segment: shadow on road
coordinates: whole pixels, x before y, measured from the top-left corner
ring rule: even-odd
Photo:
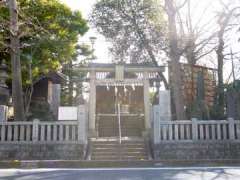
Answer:
[[[84,169],[79,170],[75,169],[53,170],[50,169],[46,170],[41,169],[39,170],[5,170],[7,171],[1,170],[0,173],[0,180],[61,180],[181,180],[217,180],[219,179],[223,180],[231,179],[240,179],[240,169],[235,168],[231,168],[223,169],[224,168],[212,169],[204,168],[202,169],[142,169],[134,169],[126,170],[128,169],[105,170],[82,170]]]

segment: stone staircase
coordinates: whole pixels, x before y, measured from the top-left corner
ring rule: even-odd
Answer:
[[[145,142],[143,138],[139,138],[124,140],[122,140],[121,145],[119,142],[117,138],[113,139],[105,138],[94,138],[90,140],[90,155],[89,159],[91,160],[102,161],[131,161],[148,160],[150,159],[149,152],[149,148],[147,143]]]
[[[122,137],[140,137],[142,136],[142,132],[144,129],[144,117],[123,117],[125,116],[121,117],[121,133]],[[119,135],[119,126],[118,122],[117,117],[100,117],[97,124],[98,134],[99,137],[118,137]]]

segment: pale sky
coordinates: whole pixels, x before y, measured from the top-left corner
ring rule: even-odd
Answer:
[[[89,37],[93,37],[91,36],[97,37],[97,38],[94,49],[95,49],[95,54],[97,57],[96,62],[102,62],[106,63],[111,61],[111,56],[108,50],[107,42],[106,42],[105,38],[98,33],[91,27],[87,33],[81,38],[80,39],[81,42],[87,43],[90,45]],[[91,10],[93,6],[97,1],[98,0],[59,0],[69,6],[72,10],[77,10],[81,11],[82,14],[85,19],[88,19],[88,17],[91,12]]]
[[[87,42],[89,43],[89,37],[93,36],[97,37],[97,39],[95,45],[95,54],[97,57],[96,62],[102,62],[106,63],[111,61],[112,57],[108,50],[108,44],[103,36],[102,36],[98,33],[91,27],[84,37],[80,38],[80,41]],[[219,8],[215,0],[198,0],[194,1],[191,1],[197,4],[191,4],[194,8],[194,12],[192,12],[192,15],[197,22],[201,23],[197,21],[199,17],[200,16],[204,21],[208,22],[208,21],[211,17],[212,16],[216,14]],[[84,18],[87,20],[93,6],[97,1],[98,0],[59,0],[69,6],[72,10],[77,10],[81,11]],[[239,43],[236,42],[237,40],[233,34],[233,33],[236,34],[236,30],[235,32],[230,33],[229,44],[233,44],[230,46],[233,47],[234,51],[240,52],[239,51]],[[225,77],[227,77],[231,69],[231,65],[227,62],[225,66],[228,70],[229,71],[225,71]],[[205,13],[205,17],[201,17],[201,13],[203,12],[206,11]],[[207,28],[212,26],[211,23],[206,23],[209,24],[205,27]],[[236,0],[232,0],[229,2],[237,2]],[[214,61],[216,61],[216,57],[214,57]],[[229,47],[228,50],[226,51],[229,51]],[[228,1],[230,0],[225,0]]]

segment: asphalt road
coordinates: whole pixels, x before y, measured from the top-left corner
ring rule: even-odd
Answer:
[[[0,170],[0,180],[240,180],[240,167],[221,167],[223,168],[215,167],[192,167],[188,168],[134,168],[102,169],[34,169],[30,170],[10,169],[5,169]]]

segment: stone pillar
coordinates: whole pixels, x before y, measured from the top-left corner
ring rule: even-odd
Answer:
[[[50,103],[51,107],[51,109],[55,118],[58,119],[58,109],[60,105],[60,100],[61,96],[60,98],[61,92],[61,85],[59,84],[53,84],[52,87],[52,102]]]
[[[228,118],[229,126],[229,136],[230,140],[234,140],[235,138],[235,122],[233,118]]]
[[[95,81],[96,77],[96,73],[95,71],[91,71],[90,74],[90,86],[89,103],[89,128],[90,134],[91,136],[95,136],[96,134],[95,124],[96,114],[96,86]]]
[[[160,127],[161,129],[160,122],[160,112],[159,112],[160,110],[159,105],[155,105],[154,107],[153,105],[153,143],[155,144],[159,144],[161,140]]]
[[[39,132],[39,126],[40,120],[39,119],[35,119],[33,120],[32,135],[32,141],[34,142],[38,142],[38,140],[39,136],[38,138]]]
[[[145,128],[146,130],[150,129],[150,101],[149,88],[150,86],[148,77],[148,73],[146,72],[144,72],[144,106],[145,122]]]
[[[170,91],[168,90],[164,90],[166,91],[159,91],[159,115],[161,120],[166,121],[171,121],[171,98]]]
[[[79,105],[78,108],[78,142],[81,144],[87,144],[87,117],[86,112],[87,114],[86,107],[83,105]]]
[[[0,122],[6,122],[7,120],[7,115],[8,107],[4,105],[0,105]]]
[[[192,118],[192,137],[193,141],[196,140],[198,140],[198,120],[196,118]]]

